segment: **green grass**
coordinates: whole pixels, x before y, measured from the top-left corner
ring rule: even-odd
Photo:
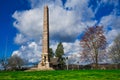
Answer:
[[[3,79],[10,80],[8,79],[15,80],[120,80],[120,70],[74,70],[76,71],[72,70],[74,71],[70,70],[69,71],[65,70],[62,70],[60,71],[31,71],[27,72],[23,71],[1,71],[0,74],[0,80],[5,80]]]

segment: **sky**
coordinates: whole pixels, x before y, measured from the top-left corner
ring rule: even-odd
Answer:
[[[56,47],[59,42],[63,42],[64,50],[66,56],[75,55],[73,56],[77,57],[81,56],[79,54],[82,50],[79,44],[80,42],[81,37],[83,33],[88,26],[92,26],[96,25],[103,26],[105,31],[104,35],[106,36],[108,44],[108,46],[112,44],[115,37],[119,34],[120,26],[120,0],[0,0],[0,58],[4,58],[4,57],[8,58],[12,55],[17,55],[24,59],[28,60],[28,62],[36,62],[40,61],[42,45],[42,38],[43,18],[43,9],[45,5],[48,5],[49,9],[49,21],[50,27],[49,25],[50,31],[50,47],[55,51]]]

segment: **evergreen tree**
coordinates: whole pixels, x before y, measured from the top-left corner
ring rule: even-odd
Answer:
[[[62,43],[63,42],[60,42],[57,47],[56,52],[55,50],[56,56],[57,57],[62,58],[62,56],[64,53],[64,49]]]
[[[53,48],[49,48],[49,58],[53,58],[54,57],[54,53],[52,49]]]
[[[64,58],[62,57],[64,54],[64,48],[62,44],[62,42],[60,42],[57,47],[57,48],[55,52],[55,56],[59,58],[59,60],[60,68],[63,69],[65,64]]]

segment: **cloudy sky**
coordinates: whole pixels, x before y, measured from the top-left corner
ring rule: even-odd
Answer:
[[[107,41],[110,45],[119,32],[120,28],[120,0],[0,0],[0,58],[9,57],[12,55],[16,54],[21,57],[28,60],[30,62],[36,62],[40,60],[42,45],[42,38],[43,18],[43,7],[48,4],[49,10],[49,21],[50,27],[49,25],[50,31],[50,47],[55,51],[57,45],[60,41],[63,42],[64,49],[65,53],[65,55],[71,55],[75,54],[75,55],[79,56],[78,53],[80,53],[81,49],[80,44],[79,46],[79,41],[84,31],[87,26],[92,26],[97,25],[104,26],[104,31],[105,31],[104,35],[106,36],[107,40]]]

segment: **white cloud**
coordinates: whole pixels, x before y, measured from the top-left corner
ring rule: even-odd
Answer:
[[[63,44],[64,48],[64,52],[68,55],[69,54],[79,54],[81,50],[79,49],[81,49],[80,42],[79,40],[74,41],[76,42],[70,43],[71,42],[67,43],[69,42],[64,42]]]
[[[96,0],[97,4],[97,6],[95,12],[98,11],[98,10],[101,6],[110,5],[114,6],[115,8],[119,6],[119,0]]]
[[[63,41],[74,41],[77,36],[81,33],[86,26],[90,26],[95,24],[96,22],[97,21],[90,20],[93,16],[94,18],[94,14],[91,9],[87,7],[88,3],[87,1],[83,1],[85,0],[78,2],[82,5],[79,5],[77,0],[76,1],[75,0],[73,5],[72,3],[74,2],[68,0],[66,3],[67,8],[68,7],[73,6],[73,10],[70,11],[63,8],[65,7],[61,6],[63,4],[59,1],[54,1],[57,3],[55,4],[47,4],[49,5],[50,25],[50,35],[51,39],[53,39]],[[23,34],[30,39],[35,39],[39,40],[42,34],[43,15],[43,11],[42,7],[38,7],[40,8],[33,8],[33,9],[20,12],[16,11],[13,15],[13,19],[14,18],[17,20],[14,22],[14,26]],[[74,9],[75,6],[79,6],[77,7]],[[89,14],[89,15],[87,14],[88,12]],[[58,4],[60,5],[55,5]],[[48,1],[49,3],[49,0]]]
[[[113,6],[118,6],[119,4],[119,0],[101,0],[102,3],[106,4],[115,5]]]
[[[117,37],[119,31],[118,31],[114,29],[110,31],[106,34],[107,41],[111,43],[115,38],[116,37]]]
[[[65,6],[62,6],[62,4],[61,0],[47,0],[46,3],[49,6],[50,26],[49,25],[50,31],[50,47],[52,47],[55,52],[55,50],[59,41],[62,41],[64,46],[65,54],[76,54],[80,52],[79,40],[76,40],[77,36],[87,27],[85,26],[93,26],[96,22],[96,20],[92,20],[91,18],[94,18],[94,14],[91,8],[88,7],[88,0],[80,0],[82,1],[76,0],[67,0]],[[13,52],[13,54],[16,54],[20,56],[25,59],[28,59],[30,63],[31,62],[39,61],[40,60],[41,52],[41,48],[42,42],[38,42],[42,39],[43,18],[43,6],[45,2],[41,0],[30,0],[32,9],[23,11],[16,11],[13,15],[12,17],[17,20],[14,23],[14,27],[18,29],[19,31],[15,38],[15,42],[21,45],[20,49]],[[89,16],[88,14],[89,12]]]
[[[113,14],[110,14],[110,15],[102,17],[101,22],[100,20],[100,24],[106,27],[110,26],[111,27],[114,29],[119,29],[120,27],[119,26],[120,20],[120,16],[117,16]]]
[[[29,62],[34,62],[32,63],[40,61],[41,54],[42,52],[41,51],[41,47],[38,43],[34,42],[32,42],[25,45],[22,45],[19,50],[14,51],[12,55],[13,57],[13,55],[17,55],[21,57],[23,59],[28,61]]]
[[[25,43],[27,41],[26,37],[23,37],[25,36],[21,34],[17,34],[14,40],[16,42],[14,43],[20,44]]]
[[[34,39],[39,40],[41,36],[39,36],[43,33],[41,33],[42,31],[42,27],[41,27],[43,23],[43,18],[42,20],[43,11],[42,13],[41,9],[36,8],[34,9],[28,10],[21,12],[16,11],[13,15],[12,17],[16,19],[16,21],[14,23],[14,27],[16,27],[20,32],[22,34],[27,37],[29,38],[27,39]]]
[[[119,23],[120,25],[120,16],[117,16],[113,14],[110,14],[110,15],[102,17],[102,18],[99,25],[103,25],[105,28],[110,27],[113,29],[111,30],[106,30],[107,33],[105,34],[108,42],[112,42],[117,35],[118,35],[120,28]]]
[[[50,4],[62,6],[62,4],[61,0],[28,0],[30,3],[32,8],[41,8],[42,6],[42,9],[44,5],[50,5]]]

